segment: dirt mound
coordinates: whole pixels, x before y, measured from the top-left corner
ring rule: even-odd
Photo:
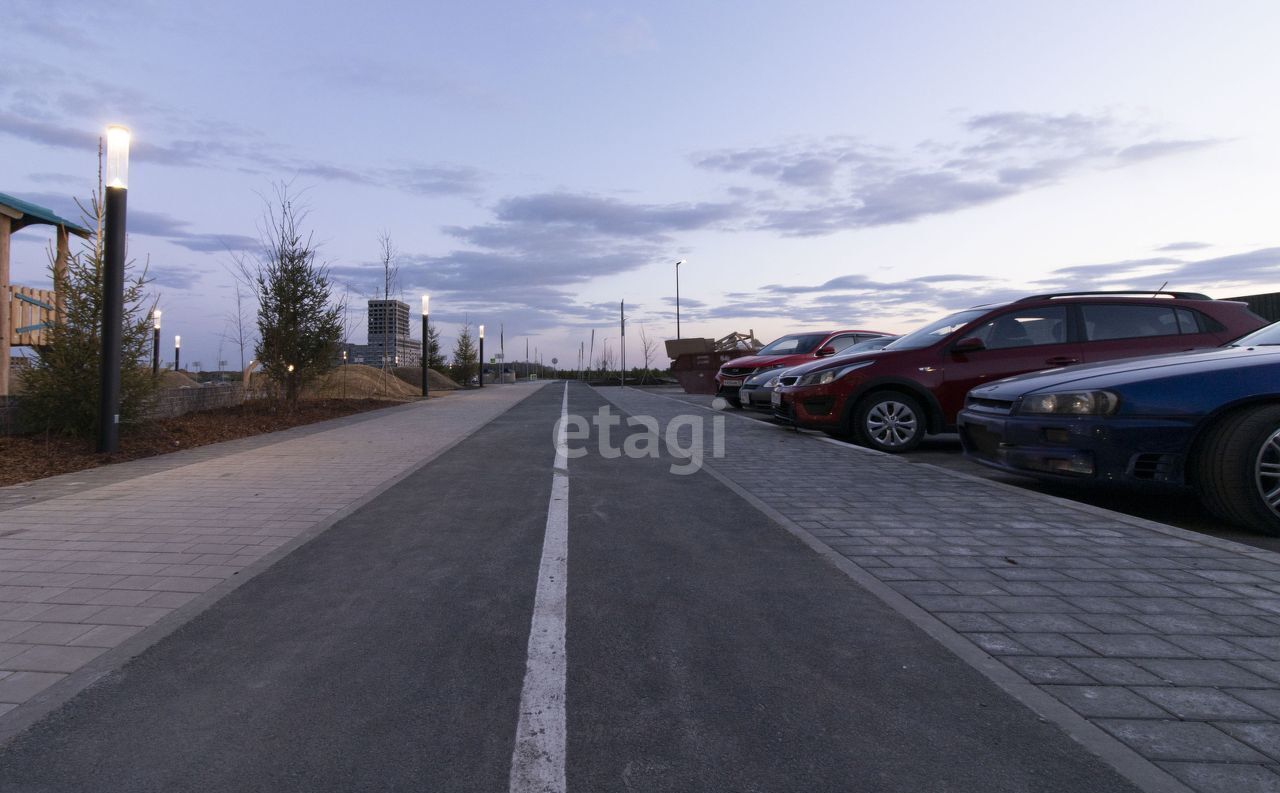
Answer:
[[[420,397],[420,388],[415,388],[389,373],[385,373],[373,367],[357,364],[348,364],[334,369],[306,390],[304,395],[308,397],[410,400]]]
[[[179,371],[167,370],[161,372],[160,379],[160,388],[201,387],[201,383],[193,378]]]
[[[437,370],[431,369],[428,376],[429,382],[429,389],[433,391],[440,390],[456,390],[462,386]],[[421,386],[421,367],[399,367],[394,370],[394,375],[420,392]]]

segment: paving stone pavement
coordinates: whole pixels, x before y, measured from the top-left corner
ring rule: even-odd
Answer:
[[[170,455],[61,476],[35,484],[0,489],[0,733],[21,714],[12,711],[141,632],[286,545],[317,530],[538,390],[542,383],[484,389]]]
[[[664,424],[679,413],[702,416],[708,466],[931,616],[1004,667],[1194,790],[1207,792],[1280,791],[1280,555],[1013,488],[828,442],[725,414],[724,458],[711,459],[713,415],[703,408],[636,389],[601,388],[599,393],[630,415],[650,415]]]

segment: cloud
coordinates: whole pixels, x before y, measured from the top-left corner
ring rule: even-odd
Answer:
[[[678,204],[656,205],[629,204],[618,199],[560,192],[538,194],[507,199],[498,204],[495,214],[498,222],[524,224],[549,224],[612,236],[643,236],[701,229],[716,226],[737,216],[740,212],[735,205],[727,203]]]
[[[1222,143],[1213,139],[1182,139],[1155,137],[1151,132],[1106,114],[1049,114],[1014,112],[977,115],[964,120],[959,142],[924,141],[908,148],[874,146],[847,136],[795,141],[770,147],[719,150],[694,156],[693,163],[703,169],[765,181],[770,190],[753,194],[739,184],[732,187],[739,199],[753,208],[749,225],[793,236],[825,235],[845,230],[900,224],[978,207],[1053,184],[1088,170],[1115,168],[1199,150]]]
[[[136,162],[178,167],[211,168],[235,168],[276,178],[304,177],[390,188],[417,195],[438,196],[470,195],[479,192],[486,174],[471,166],[443,163],[401,163],[367,167],[313,160],[295,155],[284,146],[272,143],[256,130],[222,120],[198,118],[185,109],[162,105],[135,91],[67,72],[60,67],[27,63],[15,67],[23,79],[0,80],[0,134],[41,145],[87,152],[96,151],[100,134],[97,119],[108,117],[134,118],[135,135],[129,156]],[[29,82],[42,88],[36,93],[23,87]]]
[[[149,270],[148,275],[155,286],[170,288],[181,291],[187,291],[197,286],[201,278],[201,273],[195,269],[175,268],[160,268]]]
[[[1209,243],[1193,241],[1182,241],[1167,244],[1156,248],[1157,251],[1167,251],[1172,252],[1202,249],[1212,247]]]
[[[631,271],[670,256],[673,233],[719,227],[740,213],[736,205],[727,203],[685,203],[663,204],[629,203],[616,198],[560,191],[510,197],[495,203],[491,222],[468,226],[448,226],[443,230],[466,246],[443,254],[408,254],[401,257],[401,282],[409,292],[429,291],[457,315],[466,311],[495,310],[500,307],[503,315],[515,317],[528,330],[562,325],[587,327],[609,322],[618,306],[581,304],[573,291],[587,282]],[[375,263],[334,265],[332,275],[361,293],[372,293],[380,282],[381,272]],[[629,309],[643,316],[642,307],[634,306]]]
[[[1261,283],[1280,283],[1280,247],[1268,247],[1242,253],[1194,260],[1168,256],[1064,267],[1053,270],[1048,277],[1037,282],[1039,286],[1056,291],[1071,289],[1156,289],[1167,281],[1169,290],[1178,291],[1249,286]],[[1194,249],[1201,244],[1191,244],[1187,249]]]

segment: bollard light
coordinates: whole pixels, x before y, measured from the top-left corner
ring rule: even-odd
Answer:
[[[104,178],[108,188],[128,189],[128,164],[131,135],[130,131],[125,127],[117,125],[107,127],[106,158]]]
[[[161,319],[162,310],[156,309],[152,311],[153,331],[153,376],[158,376],[159,372],[160,341]]]
[[[478,379],[479,387],[483,387],[483,373],[485,360],[484,357],[484,324],[479,325],[479,356]]]
[[[126,241],[127,193],[130,134],[128,128],[112,124],[106,131],[106,160],[104,174],[106,184],[103,213],[102,325],[97,440],[96,449],[102,453],[114,453],[118,450],[119,410],[123,356],[124,278]]]
[[[176,372],[180,371],[180,359],[181,339],[180,335],[175,335],[174,339],[175,353],[175,358],[174,371]]]

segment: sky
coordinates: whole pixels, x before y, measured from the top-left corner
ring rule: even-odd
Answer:
[[[401,297],[417,312],[424,292],[448,349],[461,323],[485,324],[490,354],[503,327],[509,361],[523,358],[525,344],[569,367],[595,331],[597,357],[607,341],[617,357],[619,301],[627,301],[627,363],[641,362],[640,330],[656,342],[675,337],[675,261],[680,259],[680,335],[714,337],[751,330],[763,341],[799,330],[850,328],[903,332],[953,309],[1035,293],[1080,289],[1178,289],[1225,297],[1280,290],[1280,232],[1275,219],[1280,157],[1279,5],[1273,2],[797,2],[365,2],[358,5],[228,0],[198,5],[151,0],[96,3],[8,0],[0,81],[0,191],[70,214],[97,182],[97,140],[111,122],[130,127],[129,254],[147,265],[164,319],[165,349],[181,333],[184,363],[239,365],[240,351],[225,340],[234,304],[233,263],[259,253],[265,202],[287,185],[349,310],[350,341],[364,342],[364,302],[380,290],[379,237],[387,234],[396,247]],[[14,236],[12,282],[48,288],[47,231],[31,227]]]

